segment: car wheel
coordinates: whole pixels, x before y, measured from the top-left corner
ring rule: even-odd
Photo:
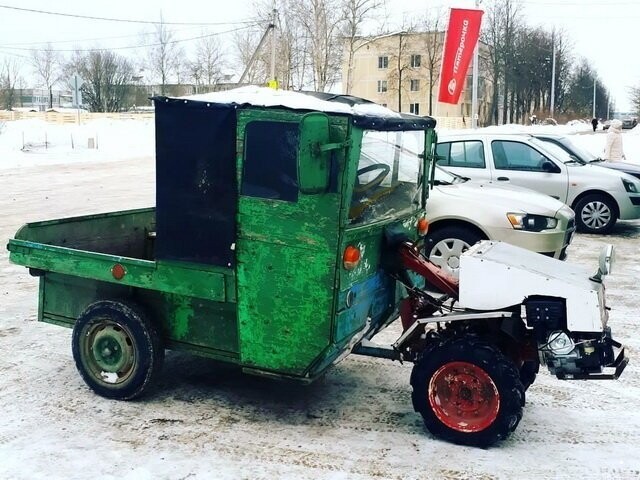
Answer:
[[[141,396],[157,375],[163,362],[164,349],[157,331],[139,307],[125,302],[106,300],[93,303],[78,317],[73,330],[72,341],[73,356],[78,370],[88,386],[101,396],[114,399],[130,400]]]
[[[575,207],[577,227],[581,232],[599,234],[604,234],[610,232],[615,224],[617,219],[616,209],[612,200],[602,195],[594,194],[583,197],[578,201]]]
[[[468,228],[457,226],[451,226],[439,229],[428,235],[425,242],[425,249],[424,254],[431,262],[437,265],[451,275],[458,277],[459,264],[461,254],[483,238],[481,235]]]

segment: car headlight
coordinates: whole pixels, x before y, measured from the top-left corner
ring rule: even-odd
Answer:
[[[553,217],[520,213],[508,213],[507,217],[513,228],[515,229],[538,232],[544,230],[557,228],[558,220]]]
[[[638,193],[639,191],[638,187],[637,187],[636,183],[630,181],[622,178],[622,182],[626,191],[630,193]]]

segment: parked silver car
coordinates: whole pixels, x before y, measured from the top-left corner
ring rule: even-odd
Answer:
[[[450,171],[477,180],[488,181],[499,184],[510,184],[529,188],[553,197],[569,205],[575,211],[577,228],[586,233],[609,233],[618,219],[640,219],[640,180],[619,171],[581,162],[567,153],[557,149],[551,152],[547,142],[525,135],[504,134],[473,131],[469,132],[441,135],[437,146],[438,164]]]
[[[431,226],[425,242],[425,253],[430,260],[451,273],[457,274],[460,254],[481,239],[499,240],[559,259],[564,259],[575,229],[574,212],[560,201],[528,189],[506,185],[493,185],[489,183],[470,182],[465,178],[436,167],[435,184],[430,194],[426,214]]]

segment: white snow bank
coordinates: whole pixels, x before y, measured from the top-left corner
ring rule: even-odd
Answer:
[[[0,169],[24,166],[65,163],[99,160],[104,161],[153,156],[155,149],[153,120],[121,120],[103,119],[95,120],[79,125],[55,124],[35,119],[4,122],[4,127],[0,129]]]
[[[551,133],[563,135],[587,132],[592,131],[592,125],[579,121],[571,121],[564,125],[530,125],[508,124],[497,126],[491,126],[479,129],[481,131],[495,133],[526,133],[530,134],[541,133]]]

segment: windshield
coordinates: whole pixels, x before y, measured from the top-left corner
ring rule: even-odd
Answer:
[[[399,216],[415,210],[419,207],[421,199],[422,160],[421,155],[424,150],[425,131],[409,131],[389,132],[368,130],[363,133],[362,146],[349,214],[350,224],[362,224]]]
[[[565,138],[564,142],[568,145],[570,150],[574,152],[576,156],[585,161],[590,162],[596,160],[601,160],[601,159],[587,150],[577,145],[570,140]]]
[[[532,138],[530,141],[547,153],[547,155],[555,159],[564,163],[585,163],[576,157],[571,155],[565,150],[561,147],[552,142],[541,140],[537,138]]]

